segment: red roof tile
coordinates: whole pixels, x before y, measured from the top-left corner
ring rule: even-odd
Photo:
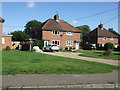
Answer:
[[[0,17],[0,22],[4,23],[5,20],[4,19]]]
[[[80,30],[74,27],[68,23],[63,20],[57,19],[59,20],[55,20],[55,18],[53,19],[49,19],[47,20],[36,29],[49,30],[57,30],[70,31],[80,32]]]

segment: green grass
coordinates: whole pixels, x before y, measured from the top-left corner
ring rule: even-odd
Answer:
[[[2,61],[3,69],[2,67],[3,74],[31,74],[35,73],[44,74],[69,74],[90,73],[101,73],[110,72],[118,69],[118,67],[116,66],[109,65],[100,63],[87,61],[76,59],[68,58],[57,56],[48,55],[40,53],[31,52],[21,51],[3,51],[2,55],[3,55],[2,59],[3,63]],[[119,70],[120,68],[119,66]]]
[[[63,52],[78,52],[83,53],[78,55],[80,56],[84,56],[89,57],[100,58],[109,59],[116,60],[120,60],[120,52],[114,51],[113,50],[112,55],[108,56],[103,56],[102,53],[106,51],[102,50],[82,50],[70,51],[60,50]]]

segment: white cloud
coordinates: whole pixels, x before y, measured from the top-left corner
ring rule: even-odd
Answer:
[[[34,8],[36,6],[35,2],[28,2],[27,5],[28,8]]]
[[[78,24],[78,21],[74,20],[70,23],[74,25]]]

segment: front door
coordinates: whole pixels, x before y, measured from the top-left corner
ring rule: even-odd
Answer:
[[[78,50],[79,48],[79,44],[80,43],[76,42],[76,46],[75,49]]]
[[[44,47],[46,47],[48,45],[48,41],[44,41]]]

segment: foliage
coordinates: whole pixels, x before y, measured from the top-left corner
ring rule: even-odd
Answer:
[[[112,43],[108,42],[107,44],[106,42],[104,46],[105,50],[110,50],[108,49],[114,50],[114,45]]]
[[[110,49],[106,50],[103,54],[103,55],[108,56],[110,56],[112,54],[112,50]]]
[[[112,29],[114,28],[110,28],[107,30],[117,35],[119,35],[119,33],[114,30]]]
[[[42,40],[37,40],[32,43],[33,46],[37,46],[41,49],[43,49],[44,43],[44,41]]]
[[[18,31],[20,30],[16,31],[15,31],[11,33],[13,35],[12,40],[15,41],[24,41],[22,40],[26,39],[30,38],[30,36],[24,32],[22,31]]]
[[[57,56],[50,55],[39,53],[23,51],[3,51],[2,54],[3,54],[2,58],[3,58],[2,66],[2,70],[3,74],[31,74],[35,73],[42,74],[72,74],[89,73],[99,73],[112,72],[113,70],[117,70],[118,68],[117,66],[113,66],[111,65],[105,64],[94,62],[87,61],[78,59],[69,58]]]
[[[25,34],[26,32],[29,36],[30,34],[30,37],[32,37],[32,33],[34,29],[41,25],[42,23],[36,20],[31,20],[30,22],[29,20],[25,26],[25,30],[24,28]]]
[[[83,36],[86,34],[90,32],[90,27],[87,25],[83,25],[81,26],[77,26],[76,28],[81,30],[81,41],[83,41]]]
[[[8,51],[10,51],[12,49],[8,46],[6,46],[5,50]]]

